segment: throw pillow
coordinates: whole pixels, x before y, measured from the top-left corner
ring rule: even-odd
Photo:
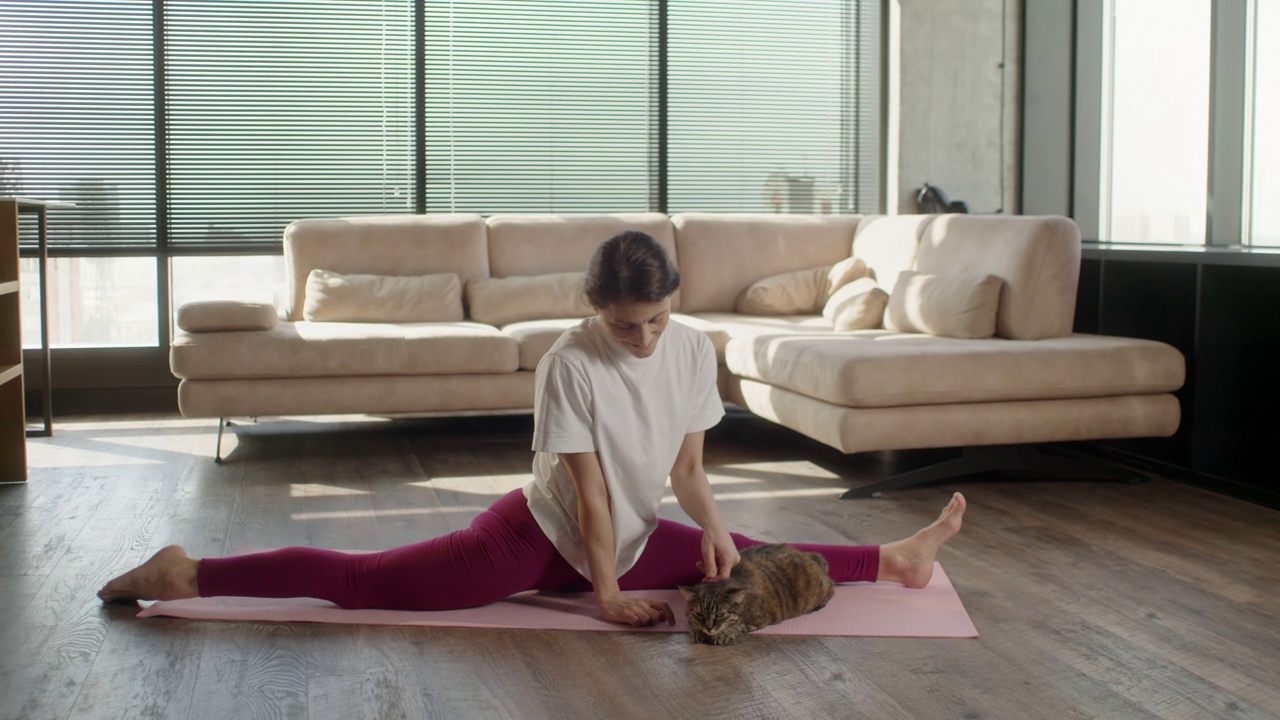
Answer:
[[[467,281],[466,293],[470,317],[476,321],[498,326],[526,320],[586,317],[596,313],[583,293],[585,272],[568,272],[534,276],[516,276],[504,278],[484,278]]]
[[[461,281],[455,273],[446,273],[417,276],[390,276],[359,274],[344,274],[315,268],[307,278],[303,316],[308,321],[382,322],[455,322],[463,320]]]
[[[820,312],[826,300],[831,266],[824,266],[773,275],[757,281],[744,290],[735,300],[735,308],[738,313],[753,315],[781,315],[814,314]]]
[[[874,279],[869,277],[863,277],[844,285],[832,294],[824,306],[822,312],[823,316],[832,322],[835,331],[847,331],[877,328],[881,326],[886,307],[889,301],[889,294],[877,285]]]
[[[827,291],[827,301],[839,290],[848,284],[861,278],[869,277],[872,273],[861,258],[851,256],[832,266],[828,273],[829,284]]]
[[[926,274],[913,271],[903,271],[890,295],[883,322],[887,329],[902,332],[916,332],[939,336],[966,338],[984,338],[994,336],[1000,291],[1004,282],[997,276],[977,273],[944,275]]]
[[[176,314],[176,324],[181,330],[192,333],[227,331],[246,331],[269,330],[275,327],[279,318],[275,304],[264,302],[230,301],[198,301],[186,303],[179,307]]]

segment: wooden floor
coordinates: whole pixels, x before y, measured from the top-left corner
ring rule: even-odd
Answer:
[[[529,418],[337,422],[268,421],[226,438],[227,463],[213,464],[215,423],[168,417],[58,420],[53,438],[30,441],[30,483],[0,488],[0,718],[859,718],[1272,718],[1280,716],[1280,512],[1160,479],[1130,484],[1023,478],[995,478],[901,491],[870,500],[838,500],[839,492],[921,456],[881,455],[846,457],[762,421],[735,413],[710,434],[706,462],[730,528],[768,540],[874,543],[904,536],[930,521],[956,489],[970,499],[964,530],[939,556],[982,636],[976,640],[776,637],[753,636],[728,649],[693,645],[682,635],[221,623],[137,618],[134,606],[103,606],[93,594],[104,581],[174,541],[198,555],[223,555],[247,544],[376,549],[402,544],[462,527],[478,509],[529,478]],[[683,518],[673,501],[661,508],[666,517]]]

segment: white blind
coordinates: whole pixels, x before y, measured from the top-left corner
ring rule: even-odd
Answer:
[[[872,211],[878,207],[879,154],[865,152],[868,139],[878,149],[878,85],[865,87],[878,73],[878,17],[875,3],[822,0],[754,0],[750,2],[707,2],[703,0],[670,0],[668,66],[668,211],[819,212]]]
[[[631,0],[495,2],[491,0],[425,0],[425,79],[426,199],[427,211],[504,212],[594,212],[644,210],[653,206],[653,168],[656,138],[656,4]]]
[[[279,241],[285,224],[303,217],[413,212],[413,12],[411,0],[169,0],[165,5],[167,115],[171,238],[175,242]]]
[[[78,208],[50,215],[56,241],[133,244],[279,241],[283,225],[302,217],[416,211],[422,197],[429,212],[592,212],[648,210],[839,212],[876,210],[879,203],[879,4],[870,0],[667,0],[664,38],[659,36],[661,3],[630,0],[169,0],[162,4],[123,0],[6,1],[0,11],[0,192],[74,201]],[[661,88],[667,88],[665,136],[659,112]],[[421,37],[415,37],[415,14],[421,13]]]
[[[154,119],[152,11],[150,2],[70,1],[57,2],[0,2],[0,194],[74,202],[77,207],[49,213],[50,238],[60,243],[147,244],[155,242],[156,174]],[[22,236],[24,241],[34,240],[34,233]]]

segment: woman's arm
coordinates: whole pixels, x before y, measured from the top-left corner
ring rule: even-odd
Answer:
[[[597,602],[605,620],[635,626],[648,626],[664,620],[674,625],[674,614],[667,602],[640,598],[629,598],[621,594],[616,571],[615,538],[608,491],[599,459],[595,452],[562,453],[557,456],[569,472],[576,490],[578,518]]]
[[[740,556],[719,514],[703,464],[704,431],[686,434],[670,474],[674,492],[681,507],[704,531],[702,547],[703,562],[698,565],[704,573],[706,582],[727,579],[732,569],[740,561]]]

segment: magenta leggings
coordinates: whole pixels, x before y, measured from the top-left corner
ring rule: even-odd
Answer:
[[[481,606],[527,590],[590,591],[591,585],[557,551],[529,512],[522,490],[513,490],[476,517],[469,527],[437,538],[381,552],[353,553],[298,547],[200,561],[197,579],[200,596],[309,597],[324,599],[348,609],[372,608],[418,610],[442,610]],[[694,565],[701,560],[702,529],[661,519],[636,564],[618,580],[622,590],[667,589],[698,583],[704,575]],[[837,582],[876,581],[879,567],[879,547],[795,544],[796,548],[818,552],[828,560],[830,576]],[[739,550],[762,542],[732,533]]]

